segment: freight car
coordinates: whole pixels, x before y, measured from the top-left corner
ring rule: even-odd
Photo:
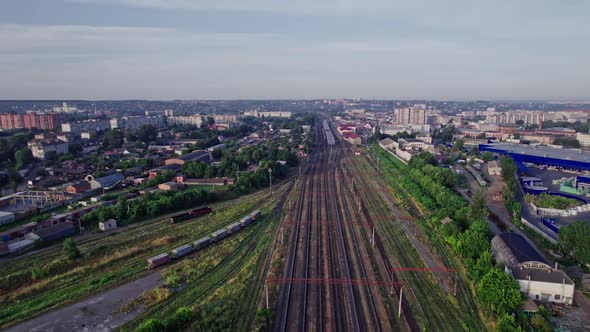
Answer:
[[[148,269],[151,269],[156,268],[165,264],[169,262],[170,261],[170,257],[167,253],[163,253],[148,259]]]
[[[243,227],[247,226],[252,223],[253,219],[249,216],[242,218],[240,221],[241,226]]]
[[[212,213],[212,209],[208,207],[205,207],[201,208],[184,213],[178,214],[171,217],[170,218],[170,223],[174,224],[179,222],[184,221],[191,219],[200,217],[207,214]]]
[[[213,233],[211,237],[212,237],[213,241],[218,241],[226,237],[227,237],[228,234],[226,229],[221,229]]]
[[[202,238],[193,242],[193,246],[195,250],[199,250],[203,248],[204,248],[211,243],[211,238],[209,237],[205,237],[203,238]]]
[[[260,215],[261,214],[260,210],[257,210],[253,211],[250,215],[250,216],[252,220],[256,220]]]
[[[227,230],[229,234],[233,234],[236,233],[241,230],[242,226],[242,224],[238,222],[232,224],[227,227]]]
[[[6,231],[2,233],[1,239],[2,241],[7,242],[21,237],[41,227],[37,222],[31,222],[11,229]]]
[[[171,261],[171,259],[178,259],[191,253],[205,248],[211,244],[220,241],[228,236],[236,233],[250,224],[255,220],[260,217],[260,210],[255,210],[250,214],[243,218],[238,222],[232,224],[211,234],[211,237],[206,237],[196,240],[192,243],[181,246],[172,250],[172,254],[164,253],[148,259],[148,269],[156,268],[165,264]],[[186,215],[194,213],[202,215],[204,214],[211,213],[211,208],[201,208],[182,215]]]
[[[193,251],[193,247],[189,244],[185,244],[185,245],[179,247],[172,250],[173,257],[175,258],[179,258],[186,255],[191,253]]]

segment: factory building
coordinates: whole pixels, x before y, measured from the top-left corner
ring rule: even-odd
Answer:
[[[504,155],[508,155],[513,158],[516,163],[522,168],[524,163],[531,163],[540,165],[544,165],[560,167],[567,169],[584,170],[590,170],[590,152],[577,149],[560,149],[537,145],[524,145],[508,143],[498,143],[494,144],[480,144],[479,147],[480,152],[485,152],[487,151]]]

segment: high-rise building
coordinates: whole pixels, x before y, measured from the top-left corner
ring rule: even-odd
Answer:
[[[396,123],[404,125],[409,124],[428,124],[428,110],[424,108],[408,107],[406,108],[395,109]]]
[[[53,113],[46,113],[28,112],[24,114],[12,113],[6,113],[0,114],[0,124],[3,129],[23,129],[21,128],[31,129],[35,128],[40,129],[55,129],[60,124],[59,117]]]

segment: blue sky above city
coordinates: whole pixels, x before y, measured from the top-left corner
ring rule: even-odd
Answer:
[[[590,100],[590,2],[582,0],[469,1],[465,0],[438,1],[434,0],[402,1],[389,0],[350,1],[296,0],[292,1],[202,0],[21,0],[2,2],[0,14],[0,99],[212,99],[338,98],[349,97],[393,99]]]

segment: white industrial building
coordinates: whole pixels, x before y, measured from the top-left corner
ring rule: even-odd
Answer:
[[[574,282],[562,271],[556,268],[551,267],[544,259],[520,234],[511,233],[502,233],[496,236],[492,240],[492,250],[497,262],[503,265],[506,273],[510,274],[515,278],[519,285],[520,291],[527,295],[529,299],[542,302],[552,302],[572,305],[573,301],[575,288]]]
[[[115,219],[110,219],[103,222],[99,222],[99,229],[102,231],[106,231],[114,229],[118,228],[117,227],[117,223]]]

